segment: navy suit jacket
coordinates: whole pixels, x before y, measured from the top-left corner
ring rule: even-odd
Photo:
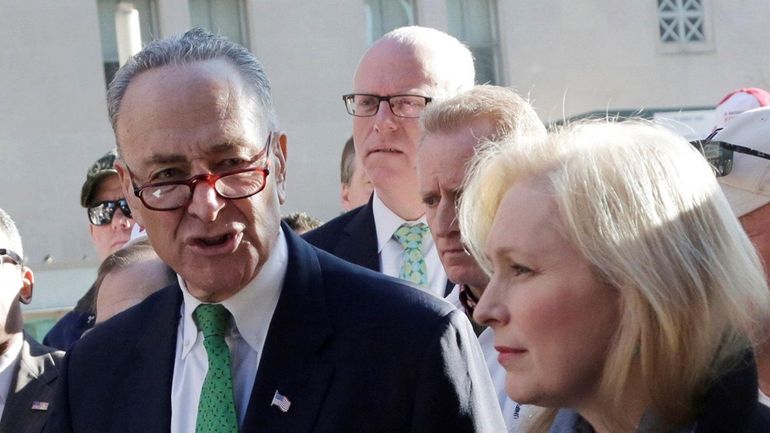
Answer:
[[[289,248],[288,271],[268,333],[241,433],[440,432],[505,432],[505,428],[478,343],[466,318],[448,303],[401,284],[393,279],[350,264],[312,247],[284,227]],[[141,433],[168,432],[170,427],[170,398],[177,332],[182,295],[176,283],[92,330],[69,350],[55,406],[46,433]],[[292,402],[286,414],[270,404],[277,390]]]
[[[373,208],[373,194],[367,204],[347,212],[331,220],[319,227],[303,235],[304,239],[313,245],[342,259],[380,273],[377,236]],[[455,284],[447,280],[444,296],[448,295]]]
[[[373,193],[367,204],[351,210],[327,222],[321,226],[304,234],[302,237],[311,244],[342,259],[377,272],[381,272],[379,260],[377,236],[373,208]]]

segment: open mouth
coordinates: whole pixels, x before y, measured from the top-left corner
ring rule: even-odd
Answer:
[[[220,246],[228,242],[233,238],[234,234],[225,234],[217,237],[203,238],[198,238],[194,240],[194,244],[201,247],[207,247]]]

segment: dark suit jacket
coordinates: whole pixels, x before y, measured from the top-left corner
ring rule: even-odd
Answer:
[[[63,352],[39,344],[35,340],[25,335],[16,374],[11,384],[3,415],[0,419],[0,433],[41,433],[50,411],[54,395],[55,385],[58,375],[58,368],[64,356]]]
[[[304,234],[302,237],[311,244],[344,260],[378,272],[380,271],[377,237],[373,209],[373,194],[366,205],[351,210],[327,222],[321,226]]]
[[[366,205],[349,211],[331,220],[319,227],[303,235],[304,239],[313,245],[342,259],[377,272],[381,272],[378,251],[378,246],[376,228],[373,210],[373,194]],[[448,281],[444,295],[448,295],[455,284]]]
[[[289,250],[288,269],[280,298],[270,325],[241,433],[448,432],[505,432],[482,355],[467,319],[449,304],[382,275],[349,264],[312,247],[285,228]],[[168,432],[170,424],[170,398],[175,348],[182,295],[176,283],[158,292],[139,305],[95,328],[70,350],[52,418],[48,425],[48,433],[141,433]],[[270,404],[277,390],[292,402],[286,414]]]

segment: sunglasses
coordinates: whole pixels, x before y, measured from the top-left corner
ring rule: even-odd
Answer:
[[[721,129],[721,127],[710,134],[706,139],[693,141],[690,143],[700,150],[710,164],[715,169],[717,178],[729,175],[732,171],[733,167],[734,153],[741,153],[765,159],[770,160],[770,154],[765,153],[751,148],[722,141],[712,141],[712,139]]]
[[[0,265],[7,263],[15,265],[23,265],[23,259],[16,253],[10,249],[0,248]]]
[[[98,203],[94,206],[88,208],[88,215],[90,223],[97,226],[105,225],[111,223],[117,209],[119,208],[127,218],[132,218],[131,211],[125,198],[112,201],[103,201]]]

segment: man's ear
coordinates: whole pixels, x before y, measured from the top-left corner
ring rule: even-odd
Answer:
[[[133,191],[133,185],[126,165],[119,159],[115,161],[114,166],[117,172],[121,186],[123,196],[128,202],[134,222],[143,227],[141,212],[142,205],[138,197],[136,197]]]
[[[277,192],[280,204],[284,204],[286,197],[286,182],[287,168],[286,164],[287,158],[287,136],[284,131],[277,133],[277,139],[275,139],[275,149],[274,153],[275,157],[275,164],[274,169],[275,173],[276,191]]]
[[[340,201],[341,206],[346,212],[350,207],[350,192],[349,185],[344,183],[341,184]]]
[[[33,293],[34,279],[34,275],[30,268],[25,266],[22,270],[22,286],[19,292],[19,299],[21,303],[28,304],[31,302]]]

